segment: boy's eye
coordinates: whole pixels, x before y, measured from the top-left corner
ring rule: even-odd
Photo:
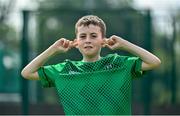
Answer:
[[[92,38],[96,38],[98,36],[96,35],[92,35]]]
[[[84,38],[87,37],[83,35],[81,36],[80,37],[80,38]]]

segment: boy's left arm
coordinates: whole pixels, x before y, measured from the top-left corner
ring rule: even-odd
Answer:
[[[114,35],[112,36],[108,39],[106,39],[106,46],[107,46],[111,49],[113,50],[118,49],[124,50],[130,53],[131,53],[136,56],[140,57],[143,62],[142,63],[141,69],[142,71],[149,70],[153,69],[160,65],[161,63],[160,59],[151,53],[144,49],[136,45],[131,43],[126,40],[125,40],[120,37]]]

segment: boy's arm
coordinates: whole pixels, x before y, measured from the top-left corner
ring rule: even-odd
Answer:
[[[127,41],[117,36],[111,36],[107,41],[106,43],[108,44],[107,46],[111,49],[121,49],[126,51],[132,53],[132,54],[137,56],[140,57],[143,62],[142,63],[141,70],[144,71],[146,70],[150,70],[160,65],[161,63],[160,59],[151,53],[144,49]]]
[[[22,70],[21,75],[26,79],[35,80],[39,80],[38,69],[47,62],[47,60],[58,53],[62,53],[66,52],[72,47],[73,43],[72,41],[67,40],[63,38],[61,39],[60,39],[57,41],[46,50],[38,56],[33,60]]]

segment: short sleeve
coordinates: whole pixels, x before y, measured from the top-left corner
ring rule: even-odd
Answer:
[[[55,76],[54,71],[51,65],[49,66],[43,66],[38,69],[38,72],[42,86],[45,87],[54,87],[54,82],[55,78],[54,74]]]
[[[124,62],[125,65],[130,72],[132,76],[133,79],[139,78],[142,77],[142,76],[144,73],[145,72],[141,70],[142,64],[142,60],[138,57],[127,57],[129,56],[125,57]]]

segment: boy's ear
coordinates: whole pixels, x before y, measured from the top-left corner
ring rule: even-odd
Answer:
[[[103,38],[102,47],[106,47],[107,41],[106,43],[107,39],[108,38]]]
[[[78,48],[78,44],[77,39],[74,39],[73,44],[74,47]]]

